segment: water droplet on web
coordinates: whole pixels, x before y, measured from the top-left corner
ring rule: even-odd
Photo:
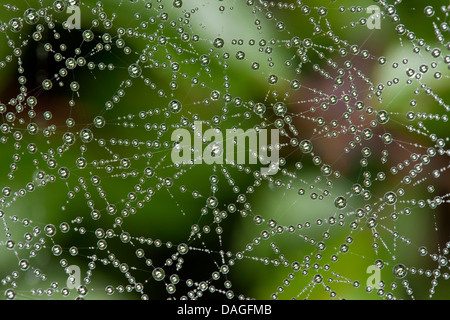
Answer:
[[[59,256],[61,255],[63,250],[62,249],[60,245],[54,245],[52,248],[52,252],[54,255],[55,256]]]
[[[21,269],[21,270],[25,271],[28,270],[30,265],[27,259],[23,259],[19,261],[19,265]]]
[[[376,117],[378,122],[381,124],[386,124],[389,120],[389,114],[384,110],[378,112]]]
[[[46,81],[45,79],[42,83],[42,87],[46,90],[51,90],[53,86],[53,84],[51,80],[46,79]]]
[[[296,79],[295,79],[291,81],[291,88],[295,90],[299,89],[301,85],[300,86],[300,81]]]
[[[266,109],[265,105],[262,103],[257,103],[254,107],[253,109],[255,113],[255,114],[259,115],[263,115],[265,113]]]
[[[68,179],[70,175],[70,170],[66,167],[62,167],[58,170],[58,174],[61,179]]]
[[[277,83],[278,81],[278,77],[275,75],[273,74],[269,76],[268,79],[269,84],[273,85]]]
[[[173,6],[176,8],[181,8],[183,4],[183,1],[181,0],[174,0],[173,2]]]
[[[277,21],[276,28],[278,31],[281,31],[285,29],[285,25],[284,22],[280,22],[282,21],[278,22]]]
[[[72,83],[71,81],[70,87],[73,92],[77,92],[80,88],[80,86],[78,82],[74,81]]]
[[[157,281],[162,281],[165,277],[165,271],[161,268],[155,268],[152,273],[153,278]]]
[[[225,43],[223,39],[221,38],[216,38],[213,42],[214,47],[219,48],[223,48],[223,47]]]
[[[93,134],[91,130],[89,129],[83,129],[80,133],[80,138],[84,143],[88,143],[92,141],[93,139]]]
[[[209,65],[210,61],[210,60],[209,56],[205,55],[201,55],[199,59],[200,62],[202,66],[206,66]]]
[[[105,123],[106,123],[104,118],[101,116],[96,116],[93,121],[93,123],[96,128],[100,128],[104,127]]]
[[[167,292],[170,294],[174,294],[176,290],[176,286],[173,284],[168,284],[166,287]]]
[[[434,8],[431,6],[427,6],[424,8],[424,12],[427,17],[431,17],[434,16],[435,12]]]
[[[304,140],[300,142],[300,150],[304,153],[310,153],[312,151],[313,147],[313,146],[310,140]]]
[[[379,270],[381,270],[384,268],[384,264],[385,265],[383,260],[379,259],[377,259],[374,264]]]
[[[393,140],[392,135],[389,133],[384,133],[382,136],[382,141],[386,144],[390,144]]]
[[[397,196],[395,192],[389,191],[384,196],[384,201],[389,205],[394,205],[397,201]]]
[[[14,290],[12,289],[7,289],[5,292],[5,296],[7,300],[13,300],[15,298],[16,294]]]
[[[344,209],[346,207],[347,203],[347,201],[345,197],[341,196],[340,196],[336,198],[334,203],[336,207],[336,208],[340,209]]]
[[[402,278],[406,277],[406,276],[408,272],[406,266],[402,264],[398,264],[394,266],[393,271],[394,276],[398,278],[398,279],[402,279]]]
[[[169,102],[169,110],[173,113],[178,113],[180,112],[182,108],[182,103],[177,100],[173,100]]]
[[[243,51],[238,51],[236,54],[236,58],[237,60],[241,60],[245,59],[245,52]]]
[[[216,208],[218,204],[218,199],[215,197],[209,197],[207,200],[207,206],[210,208]]]
[[[66,2],[62,0],[57,0],[56,1],[55,0],[53,4],[53,8],[56,12],[60,12],[59,13],[64,11],[66,7]]]
[[[375,218],[371,218],[367,220],[367,227],[370,228],[375,228],[377,226],[377,222]]]
[[[87,42],[90,42],[94,40],[94,34],[91,30],[88,30],[84,31],[82,35],[83,35],[83,39]]]
[[[3,187],[5,188],[2,188],[2,195],[5,197],[9,197],[11,194],[11,188],[7,187]]]
[[[49,224],[45,226],[44,229],[45,234],[49,237],[53,237],[56,233],[56,229],[57,230],[55,226],[51,224]]]
[[[37,134],[39,129],[37,124],[35,123],[31,123],[27,126],[27,130],[30,135],[35,135]]]
[[[14,18],[9,21],[9,26],[11,31],[17,33],[21,31],[23,27],[23,24],[21,20],[17,18]]]
[[[129,66],[128,71],[129,75],[133,78],[137,78],[141,76],[142,72],[142,67],[140,65],[136,64],[133,64]]]
[[[185,243],[182,243],[177,246],[177,248],[178,252],[183,255],[187,253],[189,248]]]
[[[47,120],[51,120],[52,118],[52,113],[49,111],[45,111],[44,114],[44,119]]]
[[[426,247],[423,246],[419,248],[419,252],[421,256],[426,256],[428,253],[428,249],[427,251]]]
[[[319,284],[320,283],[323,281],[323,276],[319,274],[318,274],[314,276],[314,282]]]
[[[339,249],[340,249],[340,252],[345,253],[347,253],[349,250],[349,246],[345,244],[342,244]]]
[[[286,105],[282,102],[277,102],[274,106],[273,108],[274,112],[277,116],[284,116],[286,114],[287,110],[287,109]]]

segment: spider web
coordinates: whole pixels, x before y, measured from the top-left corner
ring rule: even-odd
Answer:
[[[0,15],[1,143],[1,256],[0,277],[5,299],[418,299],[447,297],[449,237],[448,220],[448,87],[449,70],[448,1],[425,4],[421,1],[344,1],[124,1],[27,1],[3,5]],[[252,129],[279,129],[280,141],[267,149],[279,149],[279,171],[273,175],[261,175],[262,164],[176,164],[171,158],[175,143],[172,132],[183,127],[194,134],[195,122],[202,122],[203,130]],[[80,9],[81,29],[71,27],[68,17]],[[366,9],[374,5],[380,10],[375,16]],[[377,18],[381,28],[370,27]],[[195,147],[182,150],[194,154]]]

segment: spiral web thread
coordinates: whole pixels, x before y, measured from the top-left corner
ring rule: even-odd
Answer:
[[[434,1],[432,6],[419,1],[300,1],[292,2],[264,1],[62,1],[31,0],[3,5],[0,11],[1,138],[1,258],[0,277],[5,299],[117,298],[122,299],[309,299],[323,298],[408,299],[443,297],[448,290],[448,196],[448,82],[450,61],[448,35],[448,1]],[[274,175],[260,175],[261,164],[176,164],[171,160],[173,131],[182,127],[194,132],[193,122],[202,121],[203,129],[280,129],[280,143],[267,149],[279,148],[279,171]],[[73,28],[67,18],[80,9],[81,29]],[[380,10],[374,17],[365,9],[374,5]],[[381,28],[368,28],[378,18]],[[373,282],[367,281],[372,273],[380,276]],[[223,146],[217,144],[216,153],[224,153]],[[70,273],[78,266],[80,274]]]

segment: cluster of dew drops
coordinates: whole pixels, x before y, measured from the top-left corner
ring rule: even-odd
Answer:
[[[334,196],[333,204],[340,214],[328,218],[291,226],[279,225],[276,220],[253,213],[247,198],[264,183],[295,190],[300,197],[309,193],[312,200],[322,200],[329,196],[333,185],[331,178],[340,179],[342,175],[317,154],[313,139],[301,137],[294,123],[296,117],[314,123],[314,135],[330,140],[348,132],[354,136],[343,151],[347,153],[375,137],[373,128],[396,120],[411,133],[427,136],[434,146],[425,147],[417,143],[411,147],[427,150],[424,154],[412,153],[411,158],[391,167],[388,173],[380,172],[374,178],[365,170],[363,184],[353,183],[351,194],[360,196],[369,203],[373,196],[369,190],[374,181],[386,181],[390,175],[397,175],[414,162],[414,168],[401,178],[402,185],[421,185],[427,178],[417,179],[425,166],[430,166],[435,156],[449,154],[445,147],[449,139],[429,132],[424,122],[433,120],[447,123],[448,115],[415,112],[419,103],[414,99],[410,100],[411,111],[403,115],[394,111],[376,110],[360,101],[349,105],[359,97],[355,77],[368,86],[367,98],[383,103],[383,91],[395,86],[420,84],[412,93],[426,92],[446,113],[450,109],[443,99],[421,80],[431,71],[435,80],[448,81],[448,77],[442,71],[442,65],[450,65],[450,55],[443,52],[450,49],[450,42],[444,43],[449,27],[446,21],[450,7],[424,7],[424,17],[429,18],[439,47],[430,46],[402,24],[395,7],[403,2],[398,0],[391,6],[385,1],[374,1],[382,10],[383,17],[400,37],[400,46],[409,41],[415,54],[431,55],[433,62],[415,67],[406,59],[392,62],[391,68],[407,75],[406,84],[399,76],[377,86],[348,59],[342,66],[327,55],[355,56],[387,66],[387,57],[374,57],[370,52],[339,38],[332,29],[334,22],[327,20],[328,8],[311,6],[299,0],[294,3],[247,0],[246,4],[256,18],[250,23],[260,32],[268,22],[284,38],[289,34],[290,40],[248,40],[248,44],[268,56],[267,61],[249,61],[248,71],[259,72],[265,62],[272,71],[269,75],[261,73],[270,89],[283,81],[290,85],[281,102],[278,90],[269,89],[266,98],[271,95],[277,102],[247,102],[231,94],[229,77],[225,76],[224,93],[212,88],[209,98],[197,101],[194,105],[209,104],[223,98],[222,114],[203,122],[211,127],[227,121],[235,107],[240,108],[234,116],[245,120],[255,116],[261,120],[260,128],[275,126],[289,142],[273,147],[297,149],[320,169],[321,176],[312,181],[304,181],[301,174],[302,162],[295,162],[295,171],[286,168],[289,158],[280,157],[281,178],[260,175],[258,171],[242,165],[221,166],[209,180],[214,196],[204,197],[197,191],[191,192],[194,198],[207,198],[202,214],[213,211],[215,231],[220,240],[223,232],[220,222],[228,216],[237,212],[244,218],[250,216],[255,224],[269,226],[239,252],[220,250],[221,263],[204,282],[181,278],[177,273],[167,274],[173,263],[178,271],[183,267],[183,257],[191,251],[212,254],[206,245],[194,245],[196,239],[213,231],[210,225],[193,225],[186,243],[174,244],[170,241],[132,236],[122,228],[123,221],[131,214],[135,214],[163,187],[169,188],[193,166],[168,165],[178,170],[174,177],[159,177],[157,166],[149,166],[123,175],[143,176],[128,197],[129,202],[137,201],[136,206],[122,210],[122,216],[115,219],[113,229],[94,229],[98,242],[91,250],[108,251],[106,258],[98,258],[96,254],[88,256],[88,271],[82,285],[75,289],[77,297],[82,298],[88,294],[96,263],[110,264],[119,269],[126,277],[128,284],[104,287],[106,294],[137,292],[142,299],[149,299],[143,288],[152,281],[164,282],[169,297],[176,293],[178,284],[182,282],[190,289],[180,299],[199,299],[207,292],[222,294],[228,298],[250,298],[232,291],[232,283],[226,277],[238,260],[251,260],[265,265],[284,266],[291,270],[270,298],[277,299],[289,285],[295,282],[297,272],[312,279],[296,297],[307,297],[315,286],[323,287],[333,299],[340,295],[332,289],[332,282],[347,283],[355,288],[364,285],[364,279],[355,280],[332,271],[332,263],[339,261],[339,255],[349,253],[355,245],[351,233],[331,257],[331,264],[318,262],[327,248],[326,240],[330,238],[329,230],[323,233],[323,241],[304,235],[303,231],[315,227],[350,226],[352,234],[363,223],[374,237],[372,246],[376,253],[384,241],[376,230],[383,223],[379,216],[383,209],[401,202],[417,208],[429,207],[433,209],[447,202],[448,195],[437,196],[431,200],[399,200],[406,194],[403,188],[387,191],[370,205],[349,212],[350,194]],[[58,180],[68,180],[72,173],[70,168],[58,165],[54,158],[70,149],[78,139],[86,145],[96,140],[100,148],[109,150],[107,144],[170,150],[169,126],[164,123],[144,124],[146,131],[155,130],[162,141],[145,142],[134,139],[96,139],[92,130],[85,128],[75,133],[69,130],[62,134],[63,146],[43,153],[35,143],[27,143],[25,152],[22,147],[28,136],[42,135],[50,141],[59,129],[53,125],[44,128],[36,121],[39,96],[29,94],[22,59],[24,50],[31,41],[41,42],[45,28],[52,30],[59,22],[67,29],[67,22],[54,20],[51,13],[63,13],[68,6],[79,6],[99,16],[91,24],[111,30],[118,14],[107,15],[100,1],[91,7],[79,1],[56,0],[48,6],[35,2],[41,9],[24,9],[8,3],[2,8],[19,16],[0,24],[0,34],[12,53],[0,61],[1,69],[18,61],[20,93],[6,103],[0,103],[2,119],[0,142],[5,145],[12,139],[14,151],[8,179],[14,182],[22,155],[26,152],[41,156],[50,170],[58,170],[56,175],[46,173],[36,158],[33,163],[38,170],[35,179],[16,191],[12,186],[2,184],[1,216],[7,241],[1,244],[16,254],[20,271],[14,270],[1,279],[1,285],[7,288],[4,293],[7,300],[23,295],[16,290],[22,274],[30,270],[45,283],[51,282],[47,289],[31,289],[32,296],[69,296],[72,290],[31,264],[41,251],[50,247],[53,255],[59,257],[65,250],[52,239],[56,233],[67,233],[72,228],[82,235],[91,232],[81,225],[84,219],[100,220],[101,212],[93,209],[88,217],[80,217],[56,226],[50,223],[40,226],[27,217],[22,219],[7,210],[13,203],[26,198],[26,194]],[[144,31],[159,21],[158,29],[163,30],[165,25],[185,24],[179,30],[181,40],[190,49],[174,46],[181,57],[195,51],[196,43],[206,41],[197,34],[191,34],[191,24],[201,6],[183,12],[178,21],[170,21],[162,0],[146,1],[130,0],[131,4],[159,13],[147,23],[140,12],[134,13],[134,19],[141,22],[138,29],[117,28],[117,36],[105,31],[93,52],[86,57],[78,47],[74,57],[67,58],[49,43],[44,43],[44,49],[65,65],[53,79],[43,79],[41,87],[44,92],[68,83],[72,96],[69,101],[69,108],[75,108],[82,83],[66,80],[73,69],[87,67],[93,75],[98,71],[115,70],[116,65],[88,61],[98,52],[116,47],[123,50],[125,56],[134,52],[126,43],[126,37],[140,38],[164,46],[171,42],[163,33],[153,34]],[[136,248],[136,258],[143,259],[151,271],[151,279],[140,282],[131,275],[134,267],[122,262],[108,249],[107,238],[119,237],[124,245],[131,243],[174,249],[163,268],[155,266],[142,248]],[[309,55],[315,54],[324,61],[323,66],[315,63],[311,69],[325,80],[332,80],[335,92],[348,80],[343,76],[349,73],[350,91],[342,95],[324,93],[320,89],[304,87],[300,77],[287,80],[279,73],[271,54],[283,47],[287,49],[297,48],[294,58],[287,60],[284,66],[300,75],[302,67],[310,63]],[[447,280],[449,275],[441,270],[447,268],[448,244],[437,253],[428,252],[427,247],[419,246],[418,254],[429,257],[438,264],[434,270],[425,270],[395,262],[390,268],[409,296],[415,296],[406,275],[424,275],[432,280],[431,297],[440,279]],[[301,238],[315,247],[312,254],[305,255],[302,262],[290,262],[273,240],[269,245],[278,258],[272,259],[250,255],[253,248],[284,233],[300,233]],[[245,50],[211,55],[229,46],[223,38],[205,39],[212,46],[208,53],[182,61],[187,64],[197,64],[202,70],[191,78],[191,86],[209,87],[198,78],[201,73],[211,74],[211,61],[217,59],[225,72],[233,65],[226,60],[248,61]],[[151,53],[144,51],[137,62],[126,66],[129,77],[105,105],[105,111],[112,110],[135,80],[141,80],[162,97],[166,95],[166,91],[144,76]],[[315,35],[329,38],[335,45],[327,47],[315,43],[314,37],[302,38],[294,35],[288,23],[275,14],[278,10],[294,12],[310,23]],[[188,108],[174,97],[166,106],[123,116],[114,123],[134,128],[133,118],[143,120],[150,116],[175,117]],[[220,197],[216,194],[219,174],[223,175],[237,195],[236,203],[225,204],[226,211],[219,210]],[[165,63],[151,62],[152,68],[170,69],[173,74],[172,91],[179,87],[178,78],[187,79],[189,75],[179,73],[181,65],[169,54]],[[70,200],[90,183],[105,197],[101,177],[94,175],[87,179],[80,177],[77,186],[67,194]],[[309,91],[315,98],[294,103],[308,106],[305,112],[292,111],[288,101],[298,89]],[[112,167],[107,161],[87,159],[81,156],[76,159],[76,167],[83,170],[90,165],[103,168],[112,176]],[[326,114],[333,106],[343,102],[348,106],[341,119],[329,121],[317,113]],[[254,182],[244,191],[234,182],[232,170],[254,176]],[[10,223],[20,223],[33,230],[24,234],[25,242],[14,242]],[[150,151],[128,158],[115,158],[122,169],[130,169],[134,160],[153,156]],[[360,6],[336,7],[345,21],[366,9]],[[381,298],[394,299],[398,282],[392,282],[390,293],[383,282],[376,292]],[[386,146],[396,144],[406,147],[390,133],[386,132],[379,137]],[[95,116],[91,124],[100,130],[109,124],[103,113]],[[366,145],[362,150],[361,168],[367,167],[373,150]],[[143,190],[145,180],[156,176],[160,179],[156,189]],[[369,125],[355,125],[350,121],[353,113],[361,113],[359,120],[373,119]],[[361,18],[340,28],[363,28],[368,19]],[[83,42],[93,42],[97,37],[89,28],[82,31]],[[219,0],[218,10],[224,14],[237,9]],[[393,238],[411,245],[411,240],[390,229]],[[390,216],[395,222],[400,215],[410,215],[412,209],[408,207]],[[113,203],[105,207],[107,214],[114,215],[120,210]],[[431,176],[437,180],[447,167],[432,170]],[[185,5],[182,0],[176,0],[168,5],[180,10]],[[183,117],[174,128],[187,127],[191,121]],[[328,188],[319,193],[314,190],[324,179]],[[65,129],[75,127],[76,120],[68,116]],[[71,256],[77,256],[80,249],[73,245],[67,250]],[[36,29],[29,35],[21,34],[26,24]],[[379,258],[374,264],[380,269],[386,268],[387,263]],[[388,162],[389,152],[384,149],[380,163]],[[44,121],[52,121],[52,113],[46,110],[43,115]],[[234,39],[230,46],[241,46],[245,40]],[[220,279],[226,279],[221,289],[212,284]],[[10,34],[20,34],[21,44],[14,41]],[[69,267],[68,259],[60,259],[61,268]],[[433,194],[436,188],[430,183],[426,190]],[[322,272],[330,272],[334,276],[326,280]],[[182,185],[179,190],[184,193],[192,187]],[[202,120],[200,116],[193,114],[192,121]],[[61,35],[54,30],[53,36],[58,41]],[[29,257],[22,258],[24,250],[29,251]],[[338,69],[335,77],[329,69]],[[63,43],[59,49],[64,52],[66,47]],[[440,18],[436,18],[436,10],[440,10]],[[139,202],[138,195],[146,193]],[[81,146],[82,154],[87,147]],[[366,287],[368,293],[374,288]]]

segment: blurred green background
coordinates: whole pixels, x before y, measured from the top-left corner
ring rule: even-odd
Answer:
[[[57,299],[82,297],[86,299],[159,299],[189,297],[212,299],[237,298],[278,299],[387,299],[428,298],[433,287],[432,298],[447,299],[450,289],[444,275],[449,269],[439,258],[448,256],[449,226],[447,196],[449,188],[446,170],[433,178],[433,171],[448,167],[448,153],[433,155],[430,162],[411,174],[429,148],[445,151],[448,138],[447,112],[449,64],[447,14],[448,1],[433,1],[434,14],[427,18],[424,1],[397,1],[394,12],[382,7],[381,29],[369,29],[361,18],[368,18],[366,7],[379,3],[371,1],[299,1],[295,2],[223,1],[81,1],[81,30],[68,30],[63,26],[69,1],[32,1],[18,1],[0,8],[0,104],[6,106],[2,113],[0,168],[4,233],[0,232],[0,279],[6,298],[12,288],[16,299]],[[202,165],[175,167],[171,160],[173,129],[196,120],[204,120],[204,129],[213,127],[250,129],[256,126],[285,129],[286,135],[280,138],[282,163],[279,173],[269,178],[254,177],[260,166]],[[67,296],[61,294],[68,276],[63,267],[76,264],[81,268],[84,290],[70,290]],[[382,291],[366,291],[367,267],[382,260],[380,276],[385,285]],[[47,9],[29,23],[22,18],[28,8]],[[287,105],[287,117],[276,116],[271,107],[280,100]],[[311,140],[314,152],[303,154],[294,142]],[[392,271],[400,263],[409,269],[406,277],[400,280]],[[398,192],[397,204],[390,206],[382,197],[389,191]],[[369,200],[351,190],[356,183],[371,192]],[[175,99],[183,105],[180,113],[168,113],[169,102]],[[391,118],[385,125],[376,120],[378,110],[386,110]],[[353,143],[366,127],[371,129],[374,137]],[[155,281],[152,272],[161,266],[165,271],[164,281]],[[84,57],[87,65],[71,68],[68,60]],[[140,77],[133,77],[128,68],[137,63],[141,66]],[[348,200],[344,209],[336,208],[335,199],[342,195]],[[213,195],[220,201],[216,208],[207,208],[206,201]],[[256,103],[264,103],[267,111],[261,116],[254,113]],[[23,24],[19,33],[10,31],[15,17]],[[87,128],[94,138],[83,141],[79,134]],[[381,138],[385,132],[392,134],[393,143],[384,143]],[[188,254],[179,253],[178,244],[190,245]],[[17,263],[25,258],[31,265],[23,271]],[[366,225],[374,216],[379,224],[374,230]],[[62,167],[71,171],[68,179],[58,175]],[[323,163],[331,165],[332,175],[323,174]],[[50,79],[53,89],[43,90],[43,80]],[[57,228],[54,236],[45,231],[49,223]],[[279,78],[277,84],[269,84],[268,77],[274,74]],[[108,248],[101,250],[98,241],[104,237]],[[54,245],[61,245],[62,255],[54,255]],[[95,40],[86,41],[86,30],[91,30]],[[224,47],[213,45],[216,38],[224,39]],[[103,117],[105,125],[94,125],[97,116]],[[30,122],[38,126],[37,134],[30,133]],[[173,281],[177,291],[171,295],[167,290]],[[137,249],[144,249],[145,258],[137,258]],[[444,38],[440,43],[435,33],[437,27]],[[364,147],[370,148],[371,156],[361,154]],[[296,78],[301,86],[298,90],[291,86]],[[112,215],[106,211],[111,204],[116,208]],[[339,101],[335,104],[328,102],[333,94]],[[114,287],[113,295],[107,295],[107,286]],[[317,249],[320,241],[326,245],[325,251]],[[418,251],[423,245],[428,251],[422,256]],[[409,31],[398,33],[399,23]],[[145,176],[145,168],[151,168],[154,174]],[[30,152],[30,143],[38,147],[35,153]],[[412,183],[405,183],[404,176],[412,176]],[[201,282],[208,283],[206,291],[201,291]],[[351,124],[357,126],[356,134],[350,132]],[[347,253],[342,252],[343,243],[350,247]],[[143,290],[136,289],[136,283],[145,285]],[[302,268],[293,271],[296,260]],[[34,191],[27,190],[29,182],[34,185]],[[101,213],[95,221],[92,211]],[[321,7],[326,8],[326,15],[319,13]],[[37,97],[36,106],[28,97]],[[416,117],[408,121],[410,110]],[[65,139],[72,133],[75,141]],[[63,222],[71,228],[65,232]]]

